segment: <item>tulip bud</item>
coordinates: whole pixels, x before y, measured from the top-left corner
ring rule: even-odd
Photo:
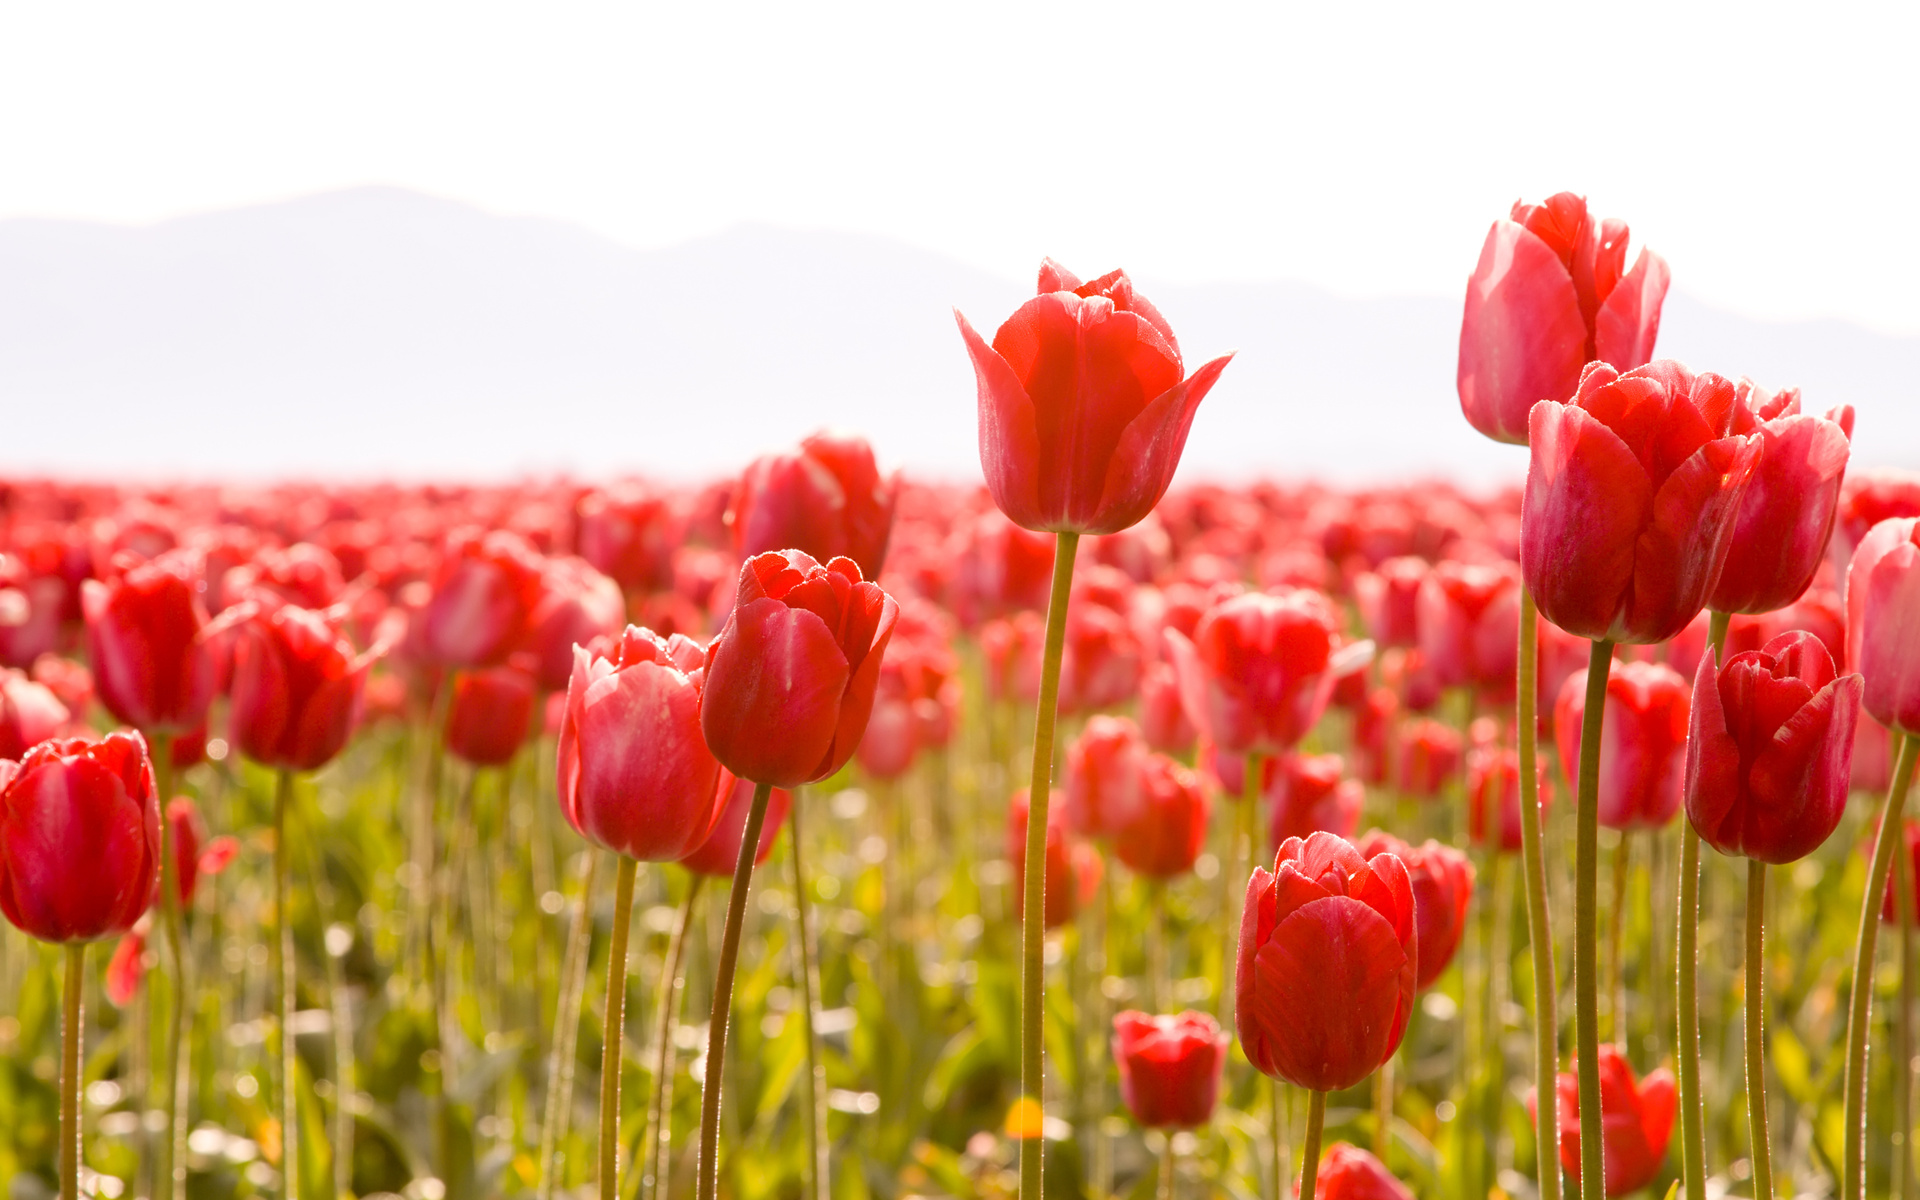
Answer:
[[[357,722],[366,677],[380,649],[359,655],[327,615],[287,604],[267,614],[247,614],[234,630],[231,720],[231,740],[242,753],[267,766],[296,771],[313,771],[333,759],[344,747]],[[229,610],[228,617],[246,610]]]
[[[1181,700],[1177,673],[1169,662],[1156,662],[1145,669],[1140,682],[1140,724],[1145,741],[1150,748],[1170,754],[1184,755],[1193,748],[1196,732]]]
[[[203,721],[215,689],[215,664],[200,634],[206,622],[195,561],[185,551],[167,554],[132,568],[111,584],[89,580],[81,591],[95,684],[99,698],[116,718],[146,732],[189,730]]]
[[[1372,643],[1344,646],[1333,605],[1319,593],[1297,590],[1280,593],[1247,593],[1220,601],[1202,618],[1191,641],[1169,629],[1166,639],[1190,718],[1223,752],[1280,754],[1292,749],[1319,719],[1329,701],[1335,677],[1364,664]]]
[[[1684,678],[1664,664],[1615,661],[1609,675],[1598,784],[1598,822],[1615,830],[1664,827],[1681,806],[1686,764],[1686,741],[1690,712],[1690,693]],[[1583,670],[1570,677],[1560,693],[1555,720],[1556,738],[1570,793],[1577,791],[1581,734],[1588,674]]]
[[[1445,723],[1429,718],[1418,718],[1404,723],[1394,737],[1393,779],[1396,787],[1404,793],[1425,800],[1437,799],[1448,783],[1458,778],[1463,752],[1463,739],[1458,731]]]
[[[1598,1048],[1605,1172],[1605,1193],[1609,1198],[1627,1195],[1644,1187],[1659,1175],[1679,1104],[1673,1076],[1662,1068],[1637,1081],[1625,1057],[1611,1043],[1602,1043]],[[1581,1130],[1577,1073],[1569,1071],[1558,1074],[1556,1087],[1561,1165],[1576,1176],[1581,1168]],[[1528,1096],[1529,1112],[1535,1111],[1535,1097]]]
[[[1473,687],[1488,702],[1511,702],[1516,679],[1520,574],[1510,563],[1497,566],[1446,562],[1437,565],[1423,583],[1418,596],[1419,644],[1424,661],[1442,687]]]
[[[451,537],[434,576],[430,598],[418,617],[420,649],[427,662],[450,667],[485,665],[500,662],[523,642],[541,593],[542,573],[538,556],[520,537],[500,530],[484,534],[467,531]]]
[[[1850,445],[1853,410],[1843,407],[1822,418],[1801,413],[1798,388],[1770,394],[1743,379],[1738,386],[1733,432],[1757,435],[1762,447],[1759,462],[1740,502],[1731,549],[1710,594],[1707,607],[1723,613],[1763,613],[1786,607],[1805,593],[1824,557],[1835,521]]]
[[[1340,754],[1309,755],[1292,754],[1280,761],[1268,790],[1274,804],[1269,830],[1271,847],[1276,850],[1290,838],[1305,839],[1315,832],[1325,832],[1344,838],[1350,838],[1360,818],[1365,792],[1360,780],[1344,778],[1345,762]]]
[[[1142,772],[1148,751],[1139,728],[1130,718],[1099,715],[1090,718],[1079,736],[1068,745],[1066,757],[1066,814],[1070,827],[1082,837],[1109,837],[1138,816],[1145,798]]]
[[[1519,756],[1512,748],[1489,746],[1474,750],[1468,757],[1467,785],[1469,838],[1476,845],[1491,845],[1501,853],[1516,853],[1522,848],[1523,835]],[[1543,759],[1536,758],[1539,806],[1543,810],[1550,800],[1551,788]]]
[[[1204,845],[1211,807],[1210,800],[1192,771],[1162,754],[1145,755],[1139,767],[1140,802],[1131,816],[1114,829],[1114,851],[1123,863],[1139,874],[1154,879],[1171,879],[1192,869]]]
[[[1412,556],[1401,556],[1385,560],[1376,572],[1363,572],[1353,580],[1353,595],[1369,634],[1380,647],[1412,647],[1420,641],[1418,600],[1431,569],[1426,560]]]
[[[735,551],[742,559],[792,547],[820,562],[846,556],[858,565],[863,578],[878,578],[885,561],[893,520],[897,481],[881,479],[871,447],[862,439],[817,433],[804,440],[797,451],[765,456],[749,465],[736,487],[727,517]]]
[[[1207,1124],[1215,1108],[1230,1037],[1210,1015],[1192,1009],[1174,1016],[1157,1016],[1130,1010],[1115,1015],[1112,1050],[1118,1070],[1123,1101],[1138,1123],[1145,1128],[1194,1128]]]
[[[574,645],[589,645],[598,637],[617,639],[625,625],[625,601],[617,584],[577,557],[548,558],[542,566],[540,594],[529,616],[525,649],[532,659],[531,669],[542,691],[564,691],[571,676]]]
[[[34,745],[53,737],[65,727],[70,718],[69,710],[50,689],[12,668],[0,668],[0,759],[18,760]]]
[[[160,815],[146,743],[137,733],[114,732],[98,742],[79,738],[41,742],[17,762],[0,760],[0,911],[20,930],[43,941],[59,943],[94,940],[129,930],[151,903],[159,880]]]
[[[1415,1200],[1414,1192],[1398,1179],[1370,1152],[1339,1141],[1329,1147],[1320,1160],[1316,1194],[1319,1200]]]
[[[580,557],[627,592],[642,594],[666,589],[673,583],[673,551],[680,535],[665,497],[636,489],[625,487],[588,492],[578,500],[576,548]]]
[[[530,733],[536,689],[534,678],[516,667],[507,666],[460,671],[455,677],[446,719],[445,736],[447,749],[461,760],[476,766],[500,766],[510,762]]]
[[[1920,622],[1920,519],[1908,517],[1883,521],[1868,532],[1856,550],[1848,574],[1848,663],[1864,677],[1863,706],[1876,722],[1909,736],[1920,735]]]

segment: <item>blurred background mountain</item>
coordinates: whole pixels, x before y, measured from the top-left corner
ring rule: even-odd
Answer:
[[[950,478],[977,478],[973,377],[949,310],[961,309],[987,334],[1031,291],[1028,281],[996,277],[935,254],[880,238],[747,225],[668,249],[642,252],[560,221],[502,216],[405,190],[370,187],[132,227],[29,219],[0,220],[0,471],[256,478],[271,475],[486,477],[549,471],[697,476],[733,469],[751,455],[829,425],[866,433],[886,463]],[[1459,298],[1351,298],[1288,282],[1172,286],[1140,281],[1174,326],[1190,367],[1228,349],[1239,355],[1197,417],[1180,478],[1281,474],[1346,482],[1443,475],[1474,483],[1521,477],[1524,454],[1483,441],[1460,419],[1453,386]],[[1803,389],[1809,409],[1855,405],[1864,465],[1920,466],[1920,338],[1886,336],[1840,322],[1763,323],[1712,309],[1675,290],[1666,307],[1659,350],[1700,368]],[[1088,277],[1117,264],[1068,263]]]

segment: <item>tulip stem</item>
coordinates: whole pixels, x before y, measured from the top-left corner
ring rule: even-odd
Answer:
[[[1622,950],[1624,915],[1627,904],[1627,890],[1630,867],[1630,836],[1626,830],[1621,830],[1611,857],[1611,910],[1609,924],[1609,986],[1612,1041],[1624,1052],[1630,1041],[1626,1020],[1626,988],[1622,963]]]
[[[547,1092],[545,1099],[539,1151],[539,1200],[551,1200],[557,1182],[554,1164],[556,1145],[565,1137],[571,1114],[573,1072],[591,931],[592,898],[600,861],[598,853],[591,848],[586,851],[586,872],[580,897],[574,908],[562,962],[560,988],[556,998],[555,1027],[545,1075]]]
[[[1269,1115],[1274,1185],[1274,1200],[1286,1200],[1291,1166],[1291,1153],[1288,1137],[1291,1112],[1286,1104],[1285,1083],[1276,1077],[1269,1081]]]
[[[1764,925],[1767,863],[1750,858],[1748,862],[1748,879],[1746,909],[1746,993],[1745,1058],[1747,1105],[1751,1147],[1752,1176],[1755,1200],[1773,1200],[1765,1070],[1765,986]]]
[[[186,1080],[180,1068],[185,1014],[188,1002],[187,969],[181,934],[182,917],[178,889],[178,868],[171,821],[166,814],[173,787],[171,751],[172,739],[162,733],[150,749],[161,816],[161,879],[160,883],[161,921],[173,970],[167,1039],[164,1054],[162,1107],[167,1134],[163,1141],[155,1191],[176,1200],[184,1200],[186,1176]]]
[[[1913,780],[1920,737],[1902,736],[1888,794],[1883,807],[1865,892],[1852,972],[1845,1082],[1845,1135],[1842,1188],[1838,1200],[1865,1200],[1865,1135],[1868,1041],[1878,920],[1897,847],[1903,844],[1902,824],[1906,795]]]
[[[684,983],[682,965],[691,922],[706,876],[696,872],[690,874],[688,891],[682,903],[663,968],[660,991],[656,1054],[653,1076],[653,1087],[639,1152],[643,1196],[663,1197],[670,1163],[671,1147],[671,1107],[672,1083],[675,1070],[674,1035]]]
[[[86,942],[70,942],[65,947],[65,975],[63,1005],[59,1164],[60,1176],[60,1197],[64,1200],[79,1200],[78,1171],[82,1148],[79,1099],[81,1090],[81,1056]]]
[[[297,1200],[299,1192],[298,1119],[296,1071],[296,1039],[293,1027],[296,998],[296,961],[290,912],[290,854],[286,843],[289,810],[293,801],[293,773],[283,768],[278,772],[274,810],[273,854],[274,908],[277,936],[275,945],[278,961],[280,1070],[281,1076],[280,1107],[283,1195],[287,1200]]]
[[[600,1200],[618,1200],[617,1178],[621,1097],[620,1092],[630,918],[638,862],[622,854],[618,859],[615,902],[608,957],[607,991],[603,1028],[598,1177]]]
[[[1530,589],[1522,586],[1520,605],[1516,725],[1523,859],[1523,877],[1532,968],[1534,1011],[1538,1181],[1540,1200],[1562,1200],[1557,1105],[1558,1039],[1557,980],[1543,851],[1537,761],[1538,614]],[[1704,1200],[1704,1196],[1689,1196],[1689,1200]]]
[[[1043,1066],[1045,893],[1046,840],[1059,680],[1074,563],[1080,535],[1074,530],[1056,533],[1052,580],[1044,641],[1031,770],[1023,884],[1020,1106],[1035,1119],[1020,1121],[1020,1200],[1042,1200],[1044,1095]],[[711,1193],[703,1192],[698,1200],[712,1200]]]
[[[1575,974],[1578,1088],[1581,1141],[1581,1195],[1584,1200],[1598,1200],[1605,1195],[1603,1114],[1599,1078],[1597,853],[1598,849],[1598,791],[1602,732],[1613,648],[1613,642],[1600,638],[1591,643],[1579,756],[1576,846],[1576,919]]]
[[[1158,1185],[1157,1200],[1172,1200],[1174,1193],[1175,1155],[1174,1142],[1176,1134],[1169,1130],[1165,1135],[1159,1159]]]
[[[702,1117],[697,1200],[715,1200],[717,1188],[719,1127],[727,1034],[736,964],[748,895],[772,785],[757,781],[741,842],[725,918],[720,956],[716,968],[703,1081]]]
[[[1700,1037],[1697,989],[1699,900],[1701,840],[1690,821],[1683,822],[1677,941],[1678,1064],[1681,1119],[1682,1170],[1687,1200],[1706,1200],[1705,1139],[1700,1087]]]
[[[1315,1195],[1326,1104],[1326,1093],[1316,1089],[1309,1091],[1309,1106],[1303,1154],[1299,1200],[1314,1200]]]
[[[796,945],[798,953],[797,981],[800,989],[799,1012],[805,1046],[807,1147],[812,1177],[808,1200],[831,1200],[831,1184],[825,1067],[815,1032],[815,1006],[820,987],[808,912],[811,903],[803,864],[802,829],[803,794],[795,791],[789,813],[789,839],[795,896]]]
[[[1221,965],[1217,978],[1221,979],[1220,1024],[1224,1029],[1235,1030],[1236,979],[1240,922],[1236,917],[1232,904],[1237,888],[1245,889],[1239,880],[1251,872],[1247,861],[1258,836],[1256,814],[1258,810],[1265,759],[1259,751],[1247,753],[1244,761],[1241,803],[1235,806],[1234,829],[1230,846],[1230,867],[1223,864],[1222,909],[1223,938],[1221,948]]]
[[[1376,1072],[1374,1083],[1374,1112],[1373,1153],[1385,1163],[1389,1153],[1395,1084],[1393,1065],[1395,1055],[1389,1055]]]
[[[1915,917],[1915,895],[1910,854],[1900,853],[1895,856],[1893,872],[1899,937],[1900,993],[1896,1025],[1896,1061],[1900,1066],[1895,1073],[1895,1127],[1900,1136],[1894,1159],[1894,1184],[1889,1193],[1896,1200],[1912,1200],[1915,1179],[1913,1167],[1913,1127],[1911,1119],[1912,1083],[1912,1014],[1915,984],[1912,957],[1912,936]]]
[[[1163,879],[1148,880],[1147,919],[1147,964],[1149,992],[1156,1013],[1167,1013],[1170,995],[1165,903],[1165,887]]]

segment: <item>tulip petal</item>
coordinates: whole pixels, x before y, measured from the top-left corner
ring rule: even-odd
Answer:
[[[1040,508],[1037,475],[1040,456],[1038,427],[1033,402],[1011,366],[977,333],[963,315],[954,312],[976,372],[978,403],[978,440],[982,470],[997,507],[1023,529],[1045,530],[1046,522]]]
[[[1704,445],[1665,479],[1653,501],[1652,520],[1642,529],[1635,545],[1632,595],[1623,620],[1609,632],[1618,640],[1645,643],[1663,642],[1677,635],[1698,615],[1725,562],[1744,489],[1760,455],[1758,438],[1725,438]]]
[[[1902,542],[1878,560],[1863,585],[1855,570],[1849,584],[1865,593],[1860,626],[1860,657],[1850,657],[1850,663],[1865,676],[1864,706],[1879,723],[1907,734],[1920,734],[1920,655],[1913,651],[1920,643],[1920,549],[1910,542]]]
[[[1523,500],[1520,549],[1523,574],[1543,616],[1560,628],[1580,637],[1609,638],[1635,580],[1635,541],[1655,506],[1651,478],[1624,441],[1592,415],[1575,406],[1548,402],[1536,406],[1530,416],[1531,459]]]
[[[1670,282],[1669,267],[1661,256],[1643,248],[1633,267],[1612,290],[1601,305],[1594,322],[1594,358],[1607,362],[1624,371],[1645,364],[1652,359],[1663,304]]]
[[[886,649],[898,619],[899,609],[896,601],[874,584],[861,584],[856,592],[862,609],[875,608],[878,614],[861,617],[862,630],[871,629],[871,641],[862,647],[849,646],[847,655],[860,654],[837,704],[838,719],[833,741],[809,782],[828,777],[845,765],[858,748],[869,721]]]
[[[1703,656],[1696,672],[1687,741],[1684,794],[1688,819],[1702,838],[1723,854],[1739,853],[1738,830],[1725,827],[1741,796],[1739,747],[1727,728],[1726,714],[1719,687],[1717,665],[1711,652]]]
[[[1114,533],[1135,525],[1151,511],[1164,495],[1177,468],[1197,409],[1233,356],[1228,354],[1207,362],[1192,375],[1156,398],[1123,430],[1109,461],[1096,517],[1084,530],[1096,534]]]
[[[1328,897],[1300,908],[1278,925],[1255,956],[1254,1022],[1274,1033],[1269,1042],[1276,1073],[1296,1085],[1331,1092],[1356,1085],[1384,1061],[1404,1020],[1401,1001],[1411,961],[1388,921],[1368,905],[1346,897]]]
[[[1751,857],[1774,864],[1793,862],[1813,852],[1831,835],[1844,814],[1849,784],[1849,770],[1862,680],[1855,674],[1828,683],[1778,729],[1770,743],[1749,768],[1747,780],[1748,803],[1743,840]]]
[[[1457,385],[1463,413],[1479,432],[1498,441],[1525,445],[1529,435],[1528,412],[1539,400],[1566,400],[1574,391],[1587,358],[1587,332],[1572,279],[1558,255],[1540,238],[1513,221],[1501,220],[1492,225],[1467,288],[1459,346]]]

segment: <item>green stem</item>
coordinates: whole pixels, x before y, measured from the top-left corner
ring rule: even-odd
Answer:
[[[1682,1165],[1686,1200],[1706,1200],[1705,1137],[1700,1082],[1700,1036],[1697,991],[1699,900],[1701,839],[1690,822],[1683,822],[1677,937],[1677,962],[1678,1056]]]
[[[1865,1136],[1868,1040],[1878,919],[1897,846],[1903,849],[1902,822],[1906,796],[1913,779],[1920,737],[1902,736],[1889,790],[1882,811],[1863,902],[1851,983],[1845,1087],[1845,1137],[1842,1188],[1838,1200],[1865,1200]]]
[[[1325,1113],[1326,1093],[1318,1090],[1309,1090],[1309,1107],[1303,1155],[1299,1200],[1314,1200],[1317,1184],[1317,1177]]]
[[[1913,1167],[1913,1125],[1911,1119],[1912,1083],[1912,1015],[1915,983],[1912,958],[1915,897],[1910,855],[1898,852],[1895,856],[1894,877],[1898,923],[1900,973],[1900,994],[1896,1025],[1896,1062],[1902,1065],[1895,1072],[1895,1124],[1898,1135],[1894,1164],[1895,1185],[1889,1192],[1899,1200],[1912,1200],[1915,1177]]]
[[[671,1151],[671,1094],[675,1071],[674,1034],[680,1008],[680,996],[684,986],[682,964],[692,918],[706,875],[690,872],[689,889],[683,901],[665,963],[660,992],[658,1034],[652,1093],[639,1154],[643,1173],[641,1194],[664,1198]]]
[[[65,946],[65,979],[63,995],[62,1056],[60,1100],[60,1140],[59,1149],[60,1195],[63,1200],[80,1200],[78,1172],[82,1149],[82,1136],[79,1099],[81,1091],[81,1058],[86,942],[72,942]]]
[[[789,839],[795,896],[796,943],[799,957],[797,979],[801,995],[799,1009],[806,1055],[805,1070],[806,1129],[810,1177],[809,1200],[830,1200],[831,1193],[825,1064],[816,1041],[814,1008],[820,988],[809,919],[810,901],[804,869],[801,813],[803,796],[796,791],[790,809]]]
[[[1147,969],[1149,977],[1149,993],[1155,1013],[1166,1013],[1168,1009],[1170,991],[1167,952],[1165,885],[1163,879],[1148,880],[1147,911]]]
[[[1529,588],[1522,587],[1519,626],[1516,735],[1521,802],[1523,874],[1532,969],[1534,1007],[1538,1182],[1540,1200],[1562,1200],[1556,1087],[1558,1056],[1557,979],[1544,862],[1538,788],[1536,707],[1538,648],[1538,612]]]
[[[1020,1025],[1020,1105],[1037,1116],[1044,1117],[1043,1054],[1044,999],[1045,853],[1059,679],[1074,562],[1080,534],[1071,530],[1057,533],[1046,627],[1031,769],[1023,887],[1021,1020]],[[1037,1128],[1020,1140],[1020,1200],[1042,1200],[1043,1140]],[[705,1192],[699,1200],[713,1200]]]
[[[1169,1129],[1165,1134],[1159,1159],[1157,1200],[1173,1200],[1174,1190],[1175,1158],[1174,1143],[1175,1133]]]
[[[555,1027],[546,1069],[546,1091],[539,1149],[539,1200],[551,1200],[557,1183],[554,1162],[556,1147],[565,1136],[571,1113],[573,1070],[591,934],[591,904],[601,856],[590,847],[581,895],[574,908],[562,961],[560,991],[556,998]]]
[[[1389,1056],[1380,1066],[1374,1077],[1374,1121],[1372,1153],[1384,1163],[1389,1154],[1395,1085],[1394,1056]]]
[[[1745,1066],[1754,1200],[1773,1200],[1765,1070],[1765,985],[1764,924],[1767,863],[1749,858],[1746,915],[1746,995]]]
[[[772,785],[757,783],[744,830],[731,887],[713,993],[703,1091],[697,1200],[715,1200],[717,1186],[719,1129],[726,1044],[735,971],[748,895]]]
[[[1286,1083],[1277,1078],[1272,1078],[1269,1089],[1269,1115],[1274,1191],[1273,1200],[1286,1200],[1291,1164],[1291,1154],[1288,1142],[1289,1111],[1284,1103]]]
[[[1576,937],[1574,969],[1579,1110],[1581,1133],[1581,1195],[1584,1200],[1600,1200],[1604,1195],[1604,1141],[1599,1072],[1597,859],[1598,855],[1598,793],[1601,741],[1613,642],[1602,639],[1591,644],[1580,748],[1576,842]]]
[[[278,774],[274,812],[273,867],[279,999],[280,1089],[283,1194],[286,1200],[297,1200],[299,1189],[296,1042],[293,1026],[296,997],[296,963],[292,925],[289,911],[290,889],[290,853],[287,846],[287,822],[293,798],[292,772],[282,768]]]
[[[1626,1019],[1626,988],[1622,964],[1623,925],[1630,865],[1631,841],[1627,831],[1621,829],[1612,856],[1611,887],[1610,896],[1612,907],[1609,922],[1609,988],[1613,1042],[1624,1052],[1630,1042]]]
[[[621,1096],[621,1076],[630,921],[637,862],[623,854],[618,858],[615,904],[607,967],[607,991],[603,1028],[598,1177],[600,1200],[618,1200],[618,1161]]]
[[[187,969],[181,933],[182,923],[171,823],[165,814],[173,791],[172,737],[162,733],[156,737],[151,753],[161,816],[161,922],[173,970],[167,1039],[163,1052],[163,1112],[167,1134],[162,1143],[156,1191],[162,1186],[173,1200],[184,1200],[186,1177],[186,1145],[187,1129],[186,1080],[179,1066],[184,1043],[184,1019],[188,1002]]]

